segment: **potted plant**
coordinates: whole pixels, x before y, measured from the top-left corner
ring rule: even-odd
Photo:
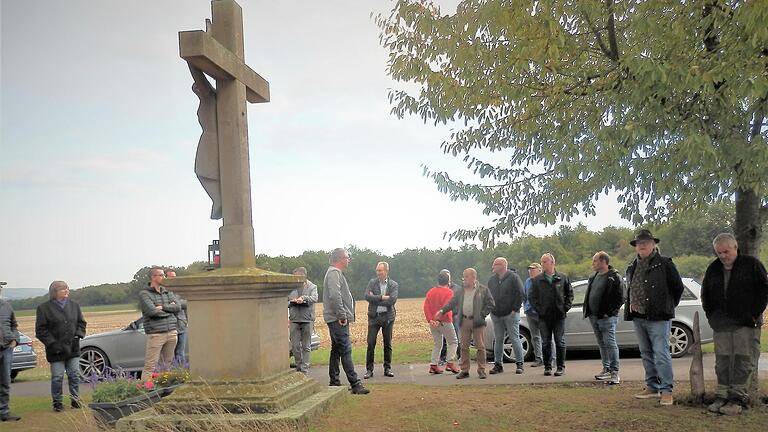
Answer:
[[[156,390],[155,385],[153,381],[140,382],[129,377],[116,377],[96,384],[93,393],[93,402],[88,405],[93,412],[95,417],[100,423],[111,426],[121,418],[149,407],[160,400],[160,392]]]
[[[176,367],[161,372],[153,373],[151,379],[155,387],[160,392],[161,398],[169,395],[179,386],[189,380],[190,375],[188,370],[184,368]]]

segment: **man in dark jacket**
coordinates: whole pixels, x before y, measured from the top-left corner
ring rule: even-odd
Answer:
[[[86,323],[78,304],[69,299],[69,286],[63,281],[53,281],[49,288],[49,296],[50,300],[37,307],[35,329],[37,338],[45,345],[46,359],[50,363],[51,377],[51,390],[54,411],[59,412],[63,410],[63,395],[62,391],[63,377],[66,371],[72,408],[80,408],[79,391],[79,369],[80,351],[79,340],[86,335]]]
[[[147,336],[144,367],[142,371],[142,378],[145,380],[149,379],[159,363],[167,368],[173,360],[175,348],[177,343],[178,329],[177,315],[181,310],[180,302],[176,295],[161,285],[164,275],[163,269],[154,267],[150,271],[150,281],[147,287],[139,293],[140,305],[143,315],[143,322],[144,330]]]
[[[366,287],[365,298],[368,302],[368,324],[365,380],[373,376],[375,346],[378,334],[380,330],[383,336],[384,354],[384,377],[394,377],[391,367],[392,359],[392,333],[396,314],[395,305],[398,297],[399,285],[395,281],[388,277],[389,267],[388,262],[379,262],[376,266],[376,278],[371,279]]]
[[[551,365],[552,355],[552,339],[554,335],[556,351],[556,362],[557,368],[554,375],[561,376],[565,374],[565,359],[566,353],[565,326],[566,316],[572,305],[573,299],[573,291],[568,276],[555,270],[555,258],[552,254],[548,253],[541,256],[541,264],[543,272],[533,280],[530,292],[530,304],[538,313],[544,361],[544,375],[548,376],[552,375]]]
[[[188,326],[187,301],[176,295],[181,309],[176,315],[177,319],[177,343],[174,352],[174,360],[176,364],[182,367],[188,367],[187,352],[187,347],[188,335],[187,330]],[[169,279],[177,277],[175,269],[170,268],[165,271],[165,278]]]
[[[645,371],[645,389],[633,397],[640,399],[660,398],[661,406],[669,406],[673,404],[673,373],[669,343],[671,320],[684,290],[683,282],[671,258],[661,256],[656,245],[661,241],[646,229],[640,229],[630,244],[635,247],[637,255],[635,259],[628,267],[627,272],[628,294],[625,300],[625,319],[633,322]]]
[[[619,311],[623,303],[623,293],[626,288],[622,277],[609,263],[610,257],[605,251],[599,251],[592,257],[592,267],[595,272],[589,279],[583,307],[584,317],[589,319],[593,329],[600,351],[603,368],[601,372],[594,377],[598,380],[603,380],[611,384],[620,384],[619,369],[619,351],[616,339],[616,329]]]
[[[714,331],[714,338],[716,361],[715,370],[718,383],[716,392],[717,400],[708,407],[709,411],[729,415],[739,414],[749,401],[749,392],[757,376],[760,347],[761,327],[763,323],[763,313],[768,303],[768,276],[762,263],[755,257],[738,254],[738,244],[733,234],[723,233],[714,238],[713,246],[718,258],[709,265],[704,276],[701,293],[702,304],[710,325]]]
[[[491,314],[491,319],[494,326],[494,366],[489,374],[495,374],[503,372],[503,354],[505,334],[509,336],[514,351],[516,364],[516,374],[522,374],[524,357],[519,334],[520,312],[524,297],[522,281],[515,271],[508,269],[508,261],[502,257],[497,257],[492,264],[492,275],[489,280],[488,287],[494,299],[495,306]]]
[[[10,303],[0,298],[0,421],[4,422],[9,421],[19,421],[21,418],[9,412],[11,374],[13,355],[13,351],[19,340],[19,334],[14,312]],[[0,291],[5,283],[0,281]]]
[[[441,308],[436,316],[437,320],[442,315],[458,307],[459,312],[460,342],[460,365],[461,371],[455,378],[460,379],[468,378],[470,368],[469,345],[470,339],[474,340],[477,351],[476,360],[478,365],[477,370],[480,379],[488,378],[485,371],[486,365],[486,356],[484,335],[486,324],[485,319],[494,307],[494,301],[489,289],[477,282],[477,271],[473,268],[466,268],[463,273],[463,289]]]

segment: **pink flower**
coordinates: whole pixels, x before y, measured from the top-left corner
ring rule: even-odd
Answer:
[[[155,385],[154,384],[152,381],[146,381],[143,386],[145,390],[150,391],[148,390],[153,390]]]

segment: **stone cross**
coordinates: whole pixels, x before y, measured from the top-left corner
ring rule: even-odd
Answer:
[[[233,0],[212,0],[212,23],[203,31],[179,31],[180,57],[187,61],[195,81],[193,89],[200,99],[201,105],[198,114],[203,131],[199,145],[195,171],[214,202],[213,219],[223,217],[223,225],[220,229],[220,250],[222,267],[253,267],[255,263],[255,252],[251,202],[246,100],[252,103],[269,102],[269,83],[244,63],[244,54],[242,8]],[[215,78],[216,85],[215,91],[209,84],[203,73]]]

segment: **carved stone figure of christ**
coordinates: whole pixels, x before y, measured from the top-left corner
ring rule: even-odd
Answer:
[[[217,123],[216,91],[201,70],[188,63],[189,68],[194,81],[192,88],[193,92],[197,95],[200,101],[197,113],[199,122],[202,128],[202,132],[199,140],[196,154],[194,171],[204,189],[212,201],[211,219],[217,220],[222,218],[221,188]]]

